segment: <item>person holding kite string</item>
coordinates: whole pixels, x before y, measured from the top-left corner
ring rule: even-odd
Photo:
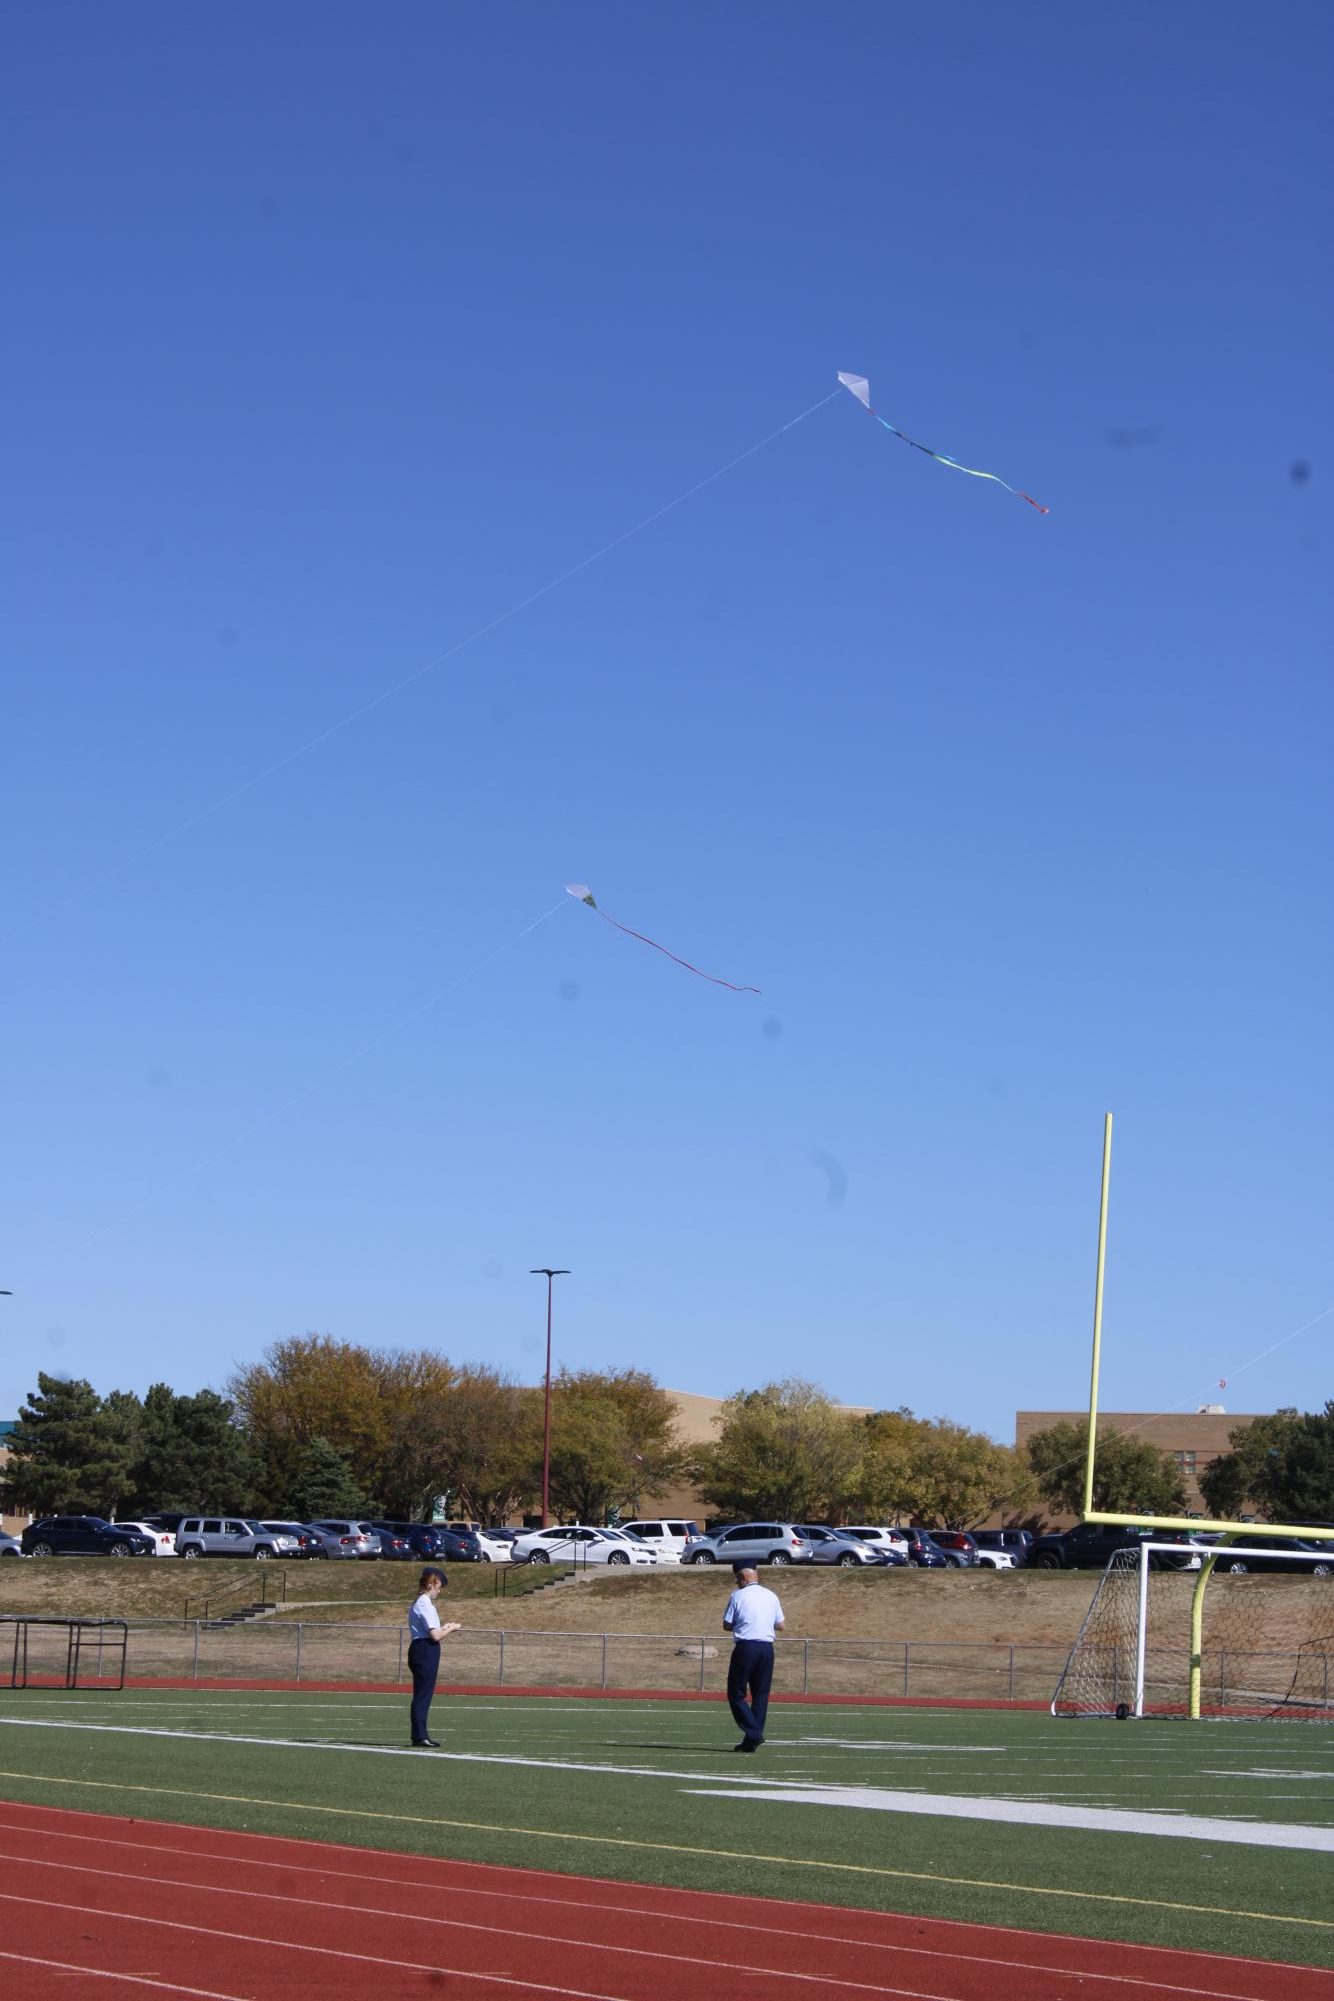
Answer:
[[[755,1753],[763,1742],[774,1666],[774,1640],[785,1621],[778,1595],[759,1583],[757,1569],[739,1564],[735,1569],[735,1587],[728,1600],[723,1617],[723,1627],[733,1635],[733,1649],[728,1668],[727,1691],[732,1714],[743,1735],[735,1750],[741,1753]]]
[[[439,1672],[440,1646],[443,1637],[460,1629],[459,1621],[441,1625],[434,1603],[447,1583],[444,1572],[430,1566],[420,1573],[419,1595],[409,1610],[408,1623],[411,1636],[407,1660],[414,1681],[410,1712],[412,1746],[420,1748],[438,1748],[438,1743],[428,1735],[429,1712]]]

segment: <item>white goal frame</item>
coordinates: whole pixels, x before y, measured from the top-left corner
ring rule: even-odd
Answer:
[[[1298,1550],[1288,1544],[1231,1551],[1227,1542],[1211,1546],[1145,1540],[1137,1549],[1129,1548],[1114,1552],[1104,1571],[1050,1705],[1053,1716],[1062,1714],[1058,1707],[1061,1690],[1095,1611],[1104,1583],[1113,1571],[1127,1572],[1134,1565],[1138,1570],[1133,1696],[1108,1713],[1142,1719],[1145,1713],[1149,1580],[1151,1570],[1158,1567],[1181,1571],[1199,1567],[1190,1606],[1190,1645],[1187,1713],[1192,1721],[1201,1719],[1201,1678],[1204,1595],[1210,1577],[1218,1563],[1233,1553],[1248,1560],[1257,1557],[1303,1567],[1312,1578],[1329,1574],[1309,1548]],[[1334,1546],[1330,1549],[1330,1564],[1334,1568]]]

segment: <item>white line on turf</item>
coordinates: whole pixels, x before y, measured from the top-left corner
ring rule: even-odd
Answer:
[[[870,1788],[773,1786],[756,1791],[694,1787],[699,1796],[774,1803],[839,1807],[917,1815],[1185,1839],[1334,1853],[1334,1828],[1096,1807],[1066,1807],[1038,1802],[926,1794]]]

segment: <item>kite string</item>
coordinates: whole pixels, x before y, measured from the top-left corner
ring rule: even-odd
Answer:
[[[675,954],[663,945],[613,918],[599,906],[594,904],[595,913],[621,932],[649,945],[677,964],[699,977],[735,992],[761,994],[762,990],[754,986],[738,985],[706,972]]]
[[[565,897],[460,974],[357,1047],[333,1065],[219,1145],[172,1173],[171,1181],[160,1184],[113,1221],[103,1225],[73,1246],[59,1261],[62,1266],[151,1207],[162,1196],[208,1168],[325,1087],[428,1012],[508,952],[567,905]],[[57,1266],[54,1258],[31,1274],[28,1283],[34,1284]]]
[[[841,394],[837,388],[709,473],[534,591],[276,759],[98,875],[47,905],[42,915],[48,915],[101,888],[305,756],[527,610],[775,442]],[[35,916],[4,940],[9,944],[24,936],[41,919]]]

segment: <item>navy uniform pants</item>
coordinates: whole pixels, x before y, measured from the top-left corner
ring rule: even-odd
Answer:
[[[727,1688],[731,1712],[746,1741],[754,1742],[763,1741],[770,1689],[773,1678],[775,1650],[772,1641],[735,1641],[729,1665]]]
[[[411,1738],[413,1743],[419,1743],[427,1738],[429,1711],[438,1676],[441,1648],[439,1643],[415,1638],[408,1648],[408,1664],[412,1675],[413,1689],[411,1704]]]

